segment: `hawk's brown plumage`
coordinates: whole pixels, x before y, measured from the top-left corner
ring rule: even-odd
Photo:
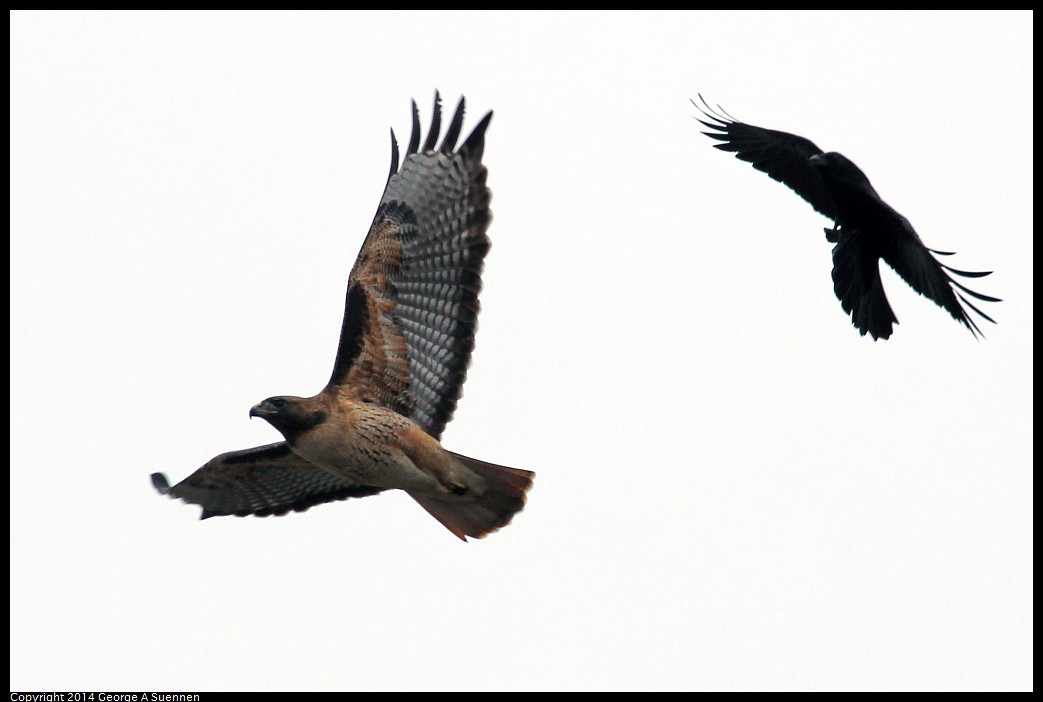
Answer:
[[[481,537],[507,524],[523,507],[534,473],[491,464],[446,451],[438,441],[457,404],[473,348],[483,261],[488,250],[489,196],[483,163],[484,135],[493,114],[487,113],[457,150],[465,110],[462,98],[439,146],[441,103],[436,92],[432,124],[422,147],[418,112],[414,101],[411,139],[400,169],[398,148],[392,132],[392,163],[384,195],[349,277],[339,347],[330,380],[322,392],[311,398],[283,396],[269,398],[251,409],[250,415],[263,417],[282,433],[286,441],[219,455],[172,488],[160,472],[151,476],[158,491],[203,506],[202,518],[223,515],[278,515],[326,502],[375,494],[386,489],[402,488],[459,538]]]

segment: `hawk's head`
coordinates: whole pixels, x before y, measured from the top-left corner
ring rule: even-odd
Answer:
[[[291,396],[277,396],[268,398],[251,408],[249,415],[253,417],[261,417],[282,433],[285,438],[289,441],[325,422],[328,415],[315,398],[303,398]]]

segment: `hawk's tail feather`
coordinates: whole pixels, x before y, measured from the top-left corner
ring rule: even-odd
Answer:
[[[460,539],[466,541],[466,537],[481,538],[509,524],[513,518],[525,505],[527,491],[531,488],[535,474],[530,471],[493,464],[452,453],[453,457],[482,478],[485,488],[479,493],[439,496],[410,494],[423,508]]]

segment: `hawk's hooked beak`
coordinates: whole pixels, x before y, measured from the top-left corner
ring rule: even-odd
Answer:
[[[254,406],[250,409],[249,414],[250,417],[263,417],[274,414],[276,413],[266,401]]]

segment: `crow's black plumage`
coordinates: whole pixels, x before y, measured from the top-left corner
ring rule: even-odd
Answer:
[[[989,322],[996,322],[967,299],[967,295],[983,301],[996,302],[1000,300],[970,290],[952,277],[980,278],[991,273],[961,271],[940,263],[934,256],[953,254],[927,248],[907,219],[882,200],[861,170],[847,158],[836,152],[824,152],[808,139],[790,133],[753,126],[734,119],[719,107],[711,107],[700,94],[701,103],[691,100],[705,118],[697,120],[711,131],[702,133],[719,141],[715,148],[729,152],[792,189],[822,214],[834,220],[834,226],[825,230],[827,240],[834,243],[832,276],[836,295],[862,335],[869,334],[875,339],[888,339],[897,320],[883,291],[878,262],[882,258],[917,292],[934,301],[978,337],[981,331],[966,309],[972,310]]]

